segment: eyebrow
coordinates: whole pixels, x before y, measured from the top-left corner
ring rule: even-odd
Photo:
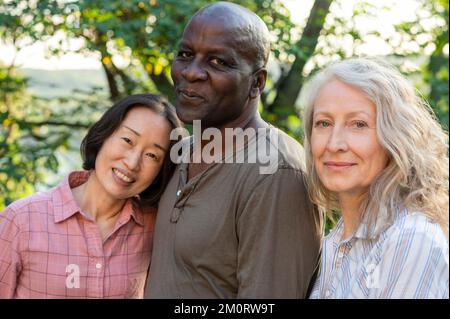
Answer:
[[[359,114],[363,114],[369,117],[371,117],[372,116],[368,113],[364,111],[356,111],[345,115],[347,116],[345,117],[349,117],[354,116]],[[328,115],[328,116],[332,113],[324,111],[318,111],[320,112],[315,112],[314,111],[313,116],[318,115]]]
[[[140,133],[129,127],[125,125],[121,125],[131,131],[136,135],[140,137],[141,135]],[[157,148],[158,148],[164,152],[167,152],[167,150],[163,147],[160,145],[156,143],[153,143],[153,145]]]
[[[210,50],[209,48],[208,54],[219,55],[219,57],[226,59],[233,60],[227,62],[234,62],[235,64],[235,54],[230,54],[229,49],[228,51],[226,47],[219,47],[211,45]],[[178,47],[178,51],[183,50],[190,50],[194,51],[191,47],[187,41],[181,41]]]
[[[135,135],[140,136],[141,136],[141,134],[135,130],[125,125],[121,125],[124,127],[133,132]]]

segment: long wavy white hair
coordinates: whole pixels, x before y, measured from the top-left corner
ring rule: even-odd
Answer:
[[[301,98],[304,110],[305,146],[307,173],[310,196],[315,203],[324,210],[339,209],[337,194],[327,190],[321,182],[315,170],[310,143],[312,128],[314,103],[322,87],[333,79],[337,79],[362,91],[376,106],[377,113],[376,126],[379,143],[383,146],[389,157],[388,164],[371,185],[368,193],[361,206],[361,213],[369,216],[369,231],[381,213],[392,222],[393,212],[401,206],[410,211],[420,212],[441,226],[448,239],[449,215],[449,187],[448,134],[442,129],[429,105],[417,94],[413,86],[394,68],[382,62],[364,58],[354,58],[331,64],[313,77],[302,91]]]

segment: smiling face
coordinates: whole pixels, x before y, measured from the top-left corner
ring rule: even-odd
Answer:
[[[170,124],[163,116],[159,115],[147,108],[138,106],[129,110],[123,121],[116,131],[105,140],[96,158],[94,174],[91,175],[104,191],[110,196],[115,199],[124,199],[132,197],[139,194],[149,186],[158,174],[162,166],[170,144],[169,136],[171,128]]]
[[[204,16],[200,15],[193,18],[184,31],[177,55],[172,65],[171,73],[176,92],[176,104],[177,114],[183,122],[190,123],[194,120],[202,120],[202,126],[207,127],[215,126],[220,127],[236,119],[243,114],[251,97],[251,88],[254,77],[252,65],[244,53],[251,44],[245,31],[235,26],[231,20],[227,25],[225,18],[212,15]]]
[[[327,189],[340,195],[347,194],[354,196],[359,196],[367,192],[370,185],[387,164],[388,156],[378,141],[376,126],[376,108],[374,103],[359,90],[338,80],[331,80],[321,89],[313,107],[313,117],[311,137],[311,147],[315,168],[319,178]]]

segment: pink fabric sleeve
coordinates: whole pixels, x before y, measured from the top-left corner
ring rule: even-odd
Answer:
[[[13,298],[14,296],[17,283],[17,279],[20,272],[21,266],[19,247],[19,238],[20,230],[14,219],[16,214],[11,208],[7,208],[2,212],[0,212],[0,298]]]

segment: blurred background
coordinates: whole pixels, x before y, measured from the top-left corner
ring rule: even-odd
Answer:
[[[88,1],[0,0],[0,211],[12,201],[55,186],[69,171],[81,168],[79,145],[88,127],[115,101],[128,94],[147,92],[163,94],[174,103],[170,66],[183,29],[189,17],[202,6],[213,1],[201,0],[130,0]],[[272,124],[281,128],[301,142],[303,138],[298,106],[298,96],[304,82],[319,69],[332,61],[355,56],[376,56],[395,64],[417,88],[433,108],[441,124],[448,130],[449,92],[449,51],[448,36],[449,14],[448,0],[376,0],[368,1],[346,0],[241,0],[234,1],[257,13],[267,24],[273,36],[273,46],[269,66],[269,77],[260,108],[264,118]]]

